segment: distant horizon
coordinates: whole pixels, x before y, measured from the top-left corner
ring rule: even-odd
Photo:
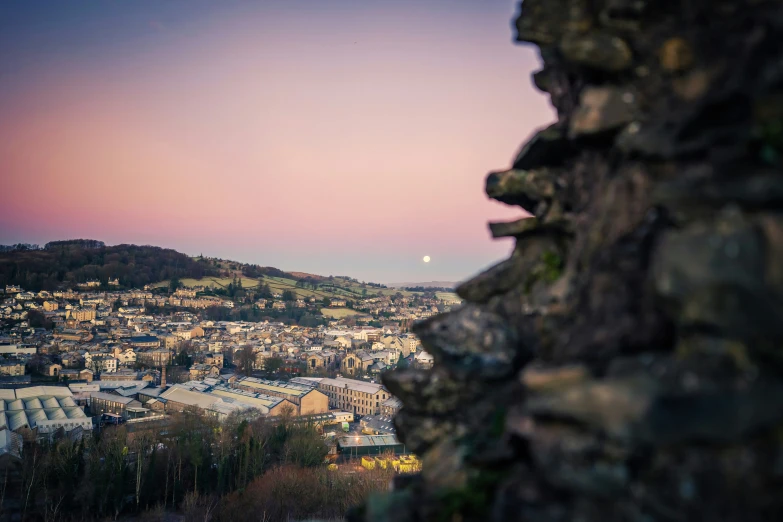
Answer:
[[[1,3],[0,60],[0,153],[5,200],[0,209],[0,243],[45,242],[57,237],[97,237],[108,244],[156,244],[184,252],[316,273],[348,273],[363,281],[463,280],[508,256],[513,240],[492,241],[486,222],[522,218],[524,211],[489,200],[482,191],[487,172],[508,168],[515,151],[536,129],[553,122],[554,114],[545,97],[532,86],[530,74],[541,66],[534,48],[513,44],[511,22],[518,6],[511,0],[403,0],[391,3],[378,0],[268,0],[264,2],[191,0],[74,3],[49,0]]]
[[[206,259],[218,259],[222,261],[227,261],[259,266],[276,268],[288,273],[302,273],[326,277],[330,276],[339,277],[345,276],[369,283],[388,285],[431,283],[437,282],[444,283],[456,283],[460,282],[456,280],[435,279],[415,281],[384,281],[358,278],[350,273],[320,273],[309,270],[288,269],[287,267],[273,265],[268,263],[244,261],[236,259],[219,256],[204,255],[203,253],[195,254],[185,252],[163,245],[130,243],[126,242],[112,243],[107,242],[100,239],[85,237],[75,237],[71,238],[64,238],[52,239],[43,242],[27,241],[17,241],[9,243],[0,242],[0,246],[13,246],[21,244],[30,245],[35,245],[43,249],[47,244],[52,242],[86,240],[103,242],[105,246],[129,245],[155,247],[160,248],[174,250],[192,258],[202,257]]]

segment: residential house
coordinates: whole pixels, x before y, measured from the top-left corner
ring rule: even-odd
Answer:
[[[67,311],[66,318],[68,319],[72,319],[77,322],[82,322],[91,321],[96,318],[96,309],[74,308]]]
[[[211,365],[221,368],[224,366],[224,355],[221,353],[209,353],[204,356],[204,364]]]
[[[205,364],[194,364],[189,370],[190,380],[202,380],[206,378],[217,378],[220,374],[219,368],[213,365]]]
[[[87,382],[92,382],[94,375],[93,371],[85,368],[86,369],[64,369],[60,370],[59,377],[60,381],[78,381],[83,380]]]

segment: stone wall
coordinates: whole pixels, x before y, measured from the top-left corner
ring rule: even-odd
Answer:
[[[550,96],[559,121],[534,135],[514,157],[512,169],[489,174],[485,188],[490,198],[531,211],[536,218],[489,225],[494,236],[517,238],[512,257],[458,287],[466,306],[421,323],[414,329],[436,361],[433,369],[395,371],[383,380],[404,405],[396,420],[401,439],[425,461],[422,474],[397,480],[390,494],[374,498],[349,515],[349,520],[607,521],[783,520],[783,172],[783,1],[772,0],[524,0],[516,24],[518,41],[539,45],[544,66],[531,80]]]

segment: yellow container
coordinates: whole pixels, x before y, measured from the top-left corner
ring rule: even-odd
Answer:
[[[386,469],[387,469],[388,465],[388,463],[387,459],[379,457],[376,457],[376,464],[381,467],[379,468]]]
[[[361,460],[362,462],[362,466],[367,469],[370,470],[375,468],[375,459],[372,457],[367,456],[363,456]]]
[[[415,471],[415,466],[409,463],[400,463],[399,467],[398,472],[403,473],[410,473]]]

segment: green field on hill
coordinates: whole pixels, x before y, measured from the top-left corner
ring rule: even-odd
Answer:
[[[206,277],[201,279],[183,278],[180,281],[184,287],[190,288],[198,286],[211,287],[227,287],[233,280],[233,278],[225,277]],[[241,283],[243,288],[251,288],[258,285],[258,280],[250,278],[242,278]],[[150,285],[157,288],[169,286],[169,280]]]
[[[360,312],[350,309],[346,308],[321,308],[321,312],[324,317],[335,319],[341,319],[347,317],[367,315]]]
[[[436,298],[439,299],[444,300],[457,299],[461,300],[461,299],[456,293],[452,292],[436,292]]]
[[[242,288],[254,288],[261,282],[268,285],[273,293],[282,293],[287,290],[291,291],[299,298],[311,298],[322,299],[327,298],[331,299],[338,298],[350,300],[358,300],[376,295],[395,295],[398,291],[394,289],[381,289],[368,286],[341,278],[325,279],[321,280],[317,289],[313,289],[309,287],[296,287],[297,281],[289,278],[269,276],[264,275],[260,278],[241,277]],[[212,276],[199,279],[185,278],[180,280],[183,286],[190,288],[201,286],[214,288],[219,287],[225,288],[233,281],[233,277],[217,277]],[[170,281],[162,281],[151,286],[159,288],[168,286]],[[402,295],[409,296],[415,295],[416,292],[399,291]]]

